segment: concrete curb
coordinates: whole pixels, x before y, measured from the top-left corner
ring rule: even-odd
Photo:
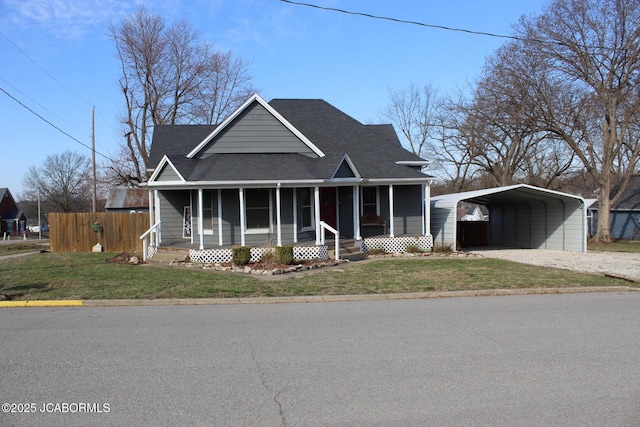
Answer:
[[[361,301],[372,301],[414,299],[444,298],[490,296],[525,295],[548,294],[590,293],[597,292],[640,292],[640,289],[627,286],[617,286],[613,287],[596,287],[584,288],[580,287],[570,288],[552,288],[508,289],[465,291],[435,292],[401,293],[385,294],[343,295],[294,296],[288,297],[225,298],[179,299],[157,299],[151,300],[147,299],[131,300],[84,300],[84,306],[98,307],[113,306],[154,306],[177,305],[218,305],[241,304],[267,304],[300,303],[338,302]]]
[[[111,300],[52,300],[30,301],[0,301],[0,308],[21,307],[62,307],[81,306],[85,307],[166,306],[201,305],[261,304],[308,303],[395,300],[420,299],[495,296],[560,294],[585,293],[629,292],[640,292],[640,288],[625,286],[614,286],[610,287],[588,287],[554,288],[505,289],[460,291],[377,294],[353,295],[329,295],[307,296],[274,297],[238,298],[163,299],[133,299]]]

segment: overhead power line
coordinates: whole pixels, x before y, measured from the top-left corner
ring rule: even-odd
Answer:
[[[278,0],[280,2],[323,10],[364,17],[372,19],[383,20],[403,24],[415,25],[423,27],[443,30],[498,38],[537,43],[544,45],[553,45],[571,48],[573,46],[561,41],[547,40],[543,40],[532,38],[527,38],[510,35],[492,33],[490,32],[479,31],[433,24],[429,24],[421,22],[371,14],[364,12],[359,12],[307,3],[290,0]],[[584,48],[607,50],[613,51],[615,48],[606,46],[594,45],[587,45],[577,44],[575,45]],[[628,50],[622,47],[621,50]]]
[[[53,116],[70,126],[81,132],[85,132],[66,120],[50,110],[23,92],[12,84],[0,76],[0,81],[1,81],[8,85],[23,96],[28,99],[32,102],[37,105],[42,109],[46,111]]]
[[[429,24],[416,21],[407,20],[396,18],[376,15],[368,13],[352,11],[337,8],[321,6],[313,4],[288,0],[278,0],[285,3],[323,10],[337,12],[350,15],[360,16],[373,19],[384,20],[403,24],[407,24],[430,28],[466,33],[476,35],[480,35],[498,38],[521,40],[521,38],[514,36],[498,34],[487,32],[444,26],[443,25]]]
[[[93,151],[92,147],[84,143],[78,139],[74,137],[39,114],[30,108],[8,92],[4,89],[0,87],[0,90],[17,103],[43,121],[63,134],[86,148]],[[96,153],[108,160],[113,161],[112,159],[105,155],[97,151]]]
[[[94,104],[75,92],[65,85],[49,72],[29,55],[27,52],[22,49],[5,34],[0,30],[0,35],[2,35],[10,44],[30,61],[38,68],[50,78],[65,90],[82,101],[89,105],[96,109],[95,104]],[[97,109],[98,114],[100,115],[106,124],[110,127],[115,130],[115,129],[103,114],[100,109]],[[15,89],[15,86],[11,85],[11,86]],[[11,84],[5,81],[6,83]]]
[[[0,34],[19,51],[28,59],[34,64],[43,72],[63,88],[78,98],[89,105],[93,106],[92,103],[76,93],[66,86],[52,75],[48,71],[32,58],[23,50],[12,41],[7,35],[0,31]]]

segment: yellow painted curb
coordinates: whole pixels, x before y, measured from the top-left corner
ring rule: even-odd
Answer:
[[[0,308],[23,307],[56,307],[79,306],[83,306],[83,300],[36,300],[32,301],[0,301]]]

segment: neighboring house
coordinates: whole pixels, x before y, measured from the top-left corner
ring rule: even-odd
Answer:
[[[190,258],[203,261],[216,261],[230,258],[230,246],[245,245],[255,248],[293,244],[295,258],[327,258],[327,247],[322,236],[327,232],[327,240],[333,242],[332,228],[338,231],[340,239],[352,239],[365,251],[372,247],[379,247],[391,252],[403,251],[409,244],[428,249],[432,247],[429,212],[430,185],[434,178],[420,172],[428,163],[402,147],[392,125],[364,125],[323,100],[275,99],[268,103],[255,94],[219,125],[191,125],[155,126],[149,164],[154,165],[148,182],[151,223],[151,246],[144,256],[152,256],[159,246],[179,242],[193,245]]]
[[[124,212],[135,213],[148,212],[149,208],[149,193],[147,189],[141,188],[129,188],[119,187],[110,190],[105,206],[106,212]]]
[[[7,236],[21,236],[26,229],[26,223],[27,219],[23,211],[20,210],[8,188],[0,188],[0,237]]]
[[[634,175],[631,178],[625,190],[617,203],[610,208],[610,230],[611,238],[616,239],[636,240],[640,239],[640,175]],[[589,234],[594,236],[597,231],[598,223],[598,203],[594,202],[588,209],[589,217]],[[611,194],[616,194],[618,188],[614,188]]]

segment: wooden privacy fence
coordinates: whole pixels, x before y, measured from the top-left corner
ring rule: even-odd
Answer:
[[[142,241],[138,238],[150,227],[149,214],[145,213],[48,213],[50,248],[53,252],[90,252],[97,243],[101,243],[105,252],[125,252],[142,254]],[[101,228],[101,232],[94,231],[96,221]]]

